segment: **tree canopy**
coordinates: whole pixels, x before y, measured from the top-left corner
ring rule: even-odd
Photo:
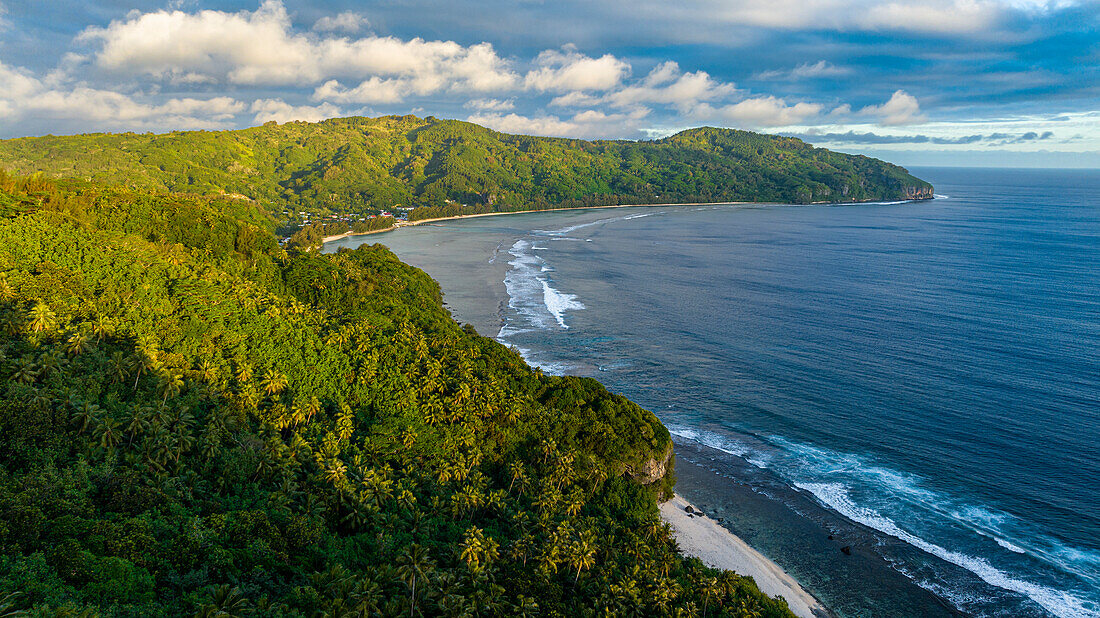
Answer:
[[[818,149],[798,139],[729,129],[696,128],[662,139],[643,141],[563,139],[504,134],[467,122],[410,116],[389,116],[377,118],[342,118],[313,123],[268,124],[243,130],[174,132],[163,134],[94,134],[24,138],[0,141],[0,165],[13,172],[121,184],[140,189],[218,195],[265,208],[279,220],[300,220],[328,212],[381,212],[398,208],[411,209],[409,219],[559,207],[682,202],[748,201],[794,203],[886,200],[931,197],[932,186],[910,175],[905,169],[876,159]]]
[[[151,180],[140,188],[0,175],[0,517],[0,614],[14,616],[656,615],[790,616],[784,601],[763,596],[751,580],[680,556],[654,505],[672,486],[671,460],[663,478],[641,478],[636,472],[670,455],[670,435],[653,414],[587,378],[546,376],[529,368],[515,352],[451,320],[436,283],[377,244],[331,255],[286,252],[271,233],[265,211],[240,198],[167,192]]]

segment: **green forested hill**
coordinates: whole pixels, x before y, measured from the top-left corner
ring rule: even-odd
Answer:
[[[655,141],[589,141],[509,135],[460,121],[391,116],[378,118],[343,118],[314,123],[296,122],[231,131],[176,132],[165,134],[92,134],[62,137],[47,136],[0,141],[0,168],[23,174],[42,172],[51,177],[83,179],[152,190],[235,195],[260,202],[281,218],[280,211],[352,211],[424,207],[410,218],[564,206],[713,201],[771,201],[787,203],[896,199],[931,196],[931,186],[897,166],[874,159],[817,149],[797,139],[726,129],[698,128]]]
[[[451,321],[434,282],[378,245],[333,255],[285,254],[267,228],[265,214],[242,200],[0,176],[0,614],[42,616],[704,615],[789,616],[784,602],[763,596],[751,581],[680,557],[656,515],[655,498],[671,486],[671,473],[657,480],[635,474],[670,455],[670,435],[653,415],[589,379],[539,375],[510,350]],[[86,137],[89,154],[93,140],[236,140],[247,133],[151,137]],[[150,171],[133,184],[178,187]],[[310,131],[326,125],[293,125],[255,131]],[[215,185],[186,184],[206,192]]]

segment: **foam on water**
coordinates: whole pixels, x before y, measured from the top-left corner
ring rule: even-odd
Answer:
[[[1051,539],[1025,534],[1012,534],[1018,522],[1010,515],[980,505],[962,504],[953,498],[927,488],[923,478],[877,465],[861,456],[798,443],[776,436],[745,438],[682,426],[671,426],[671,434],[741,458],[761,468],[772,470],[792,485],[813,495],[819,503],[858,523],[901,541],[964,569],[992,586],[1025,596],[1056,617],[1100,618],[1100,606],[1074,589],[1061,589],[1034,581],[1026,569],[1010,559],[1015,569],[991,562],[995,557],[983,548],[982,557],[951,546],[961,544],[977,547],[964,536],[969,532],[990,540],[1013,555],[1041,561],[1059,570],[1092,582],[1100,559],[1094,553],[1066,547]],[[968,603],[974,592],[963,586],[936,584],[933,590],[962,607]],[[930,587],[930,582],[918,581],[922,586]]]
[[[566,312],[585,309],[585,305],[573,294],[563,292],[555,288],[546,274],[554,270],[544,259],[532,252],[549,250],[549,247],[541,246],[528,239],[520,239],[515,242],[507,252],[514,258],[507,263],[512,267],[505,276],[504,282],[509,299],[508,305],[514,312],[520,323],[508,320],[498,333],[497,338],[502,340],[512,335],[555,327],[567,330]],[[567,235],[577,230],[611,222],[631,220],[651,216],[662,212],[650,212],[605,218],[590,222],[572,225],[553,230],[536,230],[532,232],[533,237],[554,241],[578,241],[593,242],[590,238],[572,238]]]
[[[821,502],[852,520],[904,541],[924,551],[965,569],[976,575],[988,584],[1024,595],[1034,601],[1050,613],[1060,618],[1094,618],[1100,616],[1100,611],[1092,604],[1068,591],[1056,589],[1027,581],[999,570],[986,559],[951,550],[924,539],[904,529],[891,519],[873,509],[858,505],[850,498],[848,487],[838,483],[806,483],[794,482],[795,486],[811,493]],[[952,592],[946,591],[948,596],[955,597]],[[962,599],[952,598],[958,603]]]
[[[614,222],[630,220],[646,217],[663,213],[662,212],[653,212],[619,216],[606,218],[584,223],[572,225],[554,230],[534,230],[532,233],[536,235],[554,237],[563,237],[574,231],[598,225]]]
[[[510,268],[503,279],[508,297],[508,305],[512,312],[506,319],[497,336],[501,340],[520,333],[553,328],[567,329],[566,312],[585,308],[576,295],[562,292],[554,288],[548,274],[554,270],[545,260],[533,252],[538,248],[530,240],[520,239],[515,242],[507,252],[514,258],[508,262]]]
[[[570,363],[548,360],[536,354],[529,348],[512,345],[512,349],[519,353],[520,355],[528,365],[541,369],[544,373],[552,375],[563,375],[574,367]]]
[[[565,321],[565,312],[572,310],[580,310],[586,308],[583,304],[577,300],[576,296],[572,294],[563,293],[553,288],[546,279],[540,279],[543,290],[543,301],[546,308],[555,319],[560,327],[564,329],[569,328]]]
[[[725,205],[535,214],[517,236],[519,218],[495,220],[492,242],[505,265],[507,293],[499,336],[544,371],[600,375],[612,387],[660,413],[677,438],[711,446],[713,459],[740,458],[732,467],[763,494],[788,503],[795,513],[837,524],[842,510],[875,526],[851,525],[852,539],[922,585],[978,616],[1095,616],[1100,606],[1100,557],[1094,456],[1100,332],[1094,319],[1100,279],[1092,264],[1100,219],[1096,204],[1098,174],[945,171],[934,201],[872,207]],[[792,567],[817,575],[823,597],[843,603],[861,590],[857,581],[840,584],[829,561],[791,553]],[[595,248],[613,270],[590,267]],[[447,273],[461,255],[440,256]]]

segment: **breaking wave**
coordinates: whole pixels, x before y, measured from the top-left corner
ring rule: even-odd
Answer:
[[[1100,618],[1100,605],[1081,587],[1073,585],[1074,580],[1094,585],[1100,575],[1100,556],[1096,552],[1065,546],[1056,540],[1024,528],[1014,516],[984,506],[971,504],[928,488],[923,478],[878,465],[864,457],[799,443],[776,436],[742,438],[688,427],[670,427],[671,434],[743,459],[760,468],[769,469],[793,487],[810,493],[819,503],[849,519],[887,535],[963,569],[996,588],[1026,597],[1057,618]],[[963,582],[936,583],[917,580],[919,584],[964,607],[976,592]]]

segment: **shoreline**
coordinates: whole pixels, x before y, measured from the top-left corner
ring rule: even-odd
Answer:
[[[321,242],[322,249],[325,244],[350,237],[382,233],[396,230],[403,227],[411,227],[429,223],[483,217],[566,211],[582,211],[619,208],[700,206],[770,204],[790,206],[834,204],[839,205],[850,204],[854,205],[874,202],[878,200],[863,200],[847,202],[813,202],[809,204],[787,204],[774,202],[730,201],[708,202],[623,204],[599,206],[575,207],[564,207],[528,210],[468,214],[419,220],[410,222],[406,221],[399,221],[389,228],[364,232],[348,232],[338,235],[324,237]],[[900,202],[920,201],[932,198],[903,198]]]
[[[949,603],[892,569],[884,560],[868,549],[869,543],[852,521],[836,522],[843,517],[810,518],[781,500],[748,490],[751,481],[714,482],[712,466],[724,464],[708,460],[690,465],[677,444],[678,499],[685,501],[678,509],[659,504],[663,521],[690,526],[690,537],[716,539],[691,548],[680,534],[676,535],[683,554],[700,558],[705,563],[752,577],[765,594],[783,596],[794,613],[805,618],[835,615],[830,612],[856,612],[871,608],[921,607],[929,610],[929,617],[961,616]],[[499,329],[498,312],[509,299],[501,283],[502,272],[509,267],[491,259],[511,242],[512,224],[476,225],[477,233],[453,234],[453,226],[439,225],[416,234],[392,236],[394,251],[402,260],[422,268],[441,284],[456,321],[473,323],[492,339]],[[592,210],[587,216],[577,212],[579,221],[603,220],[599,210],[643,205],[618,205],[554,210]],[[548,212],[540,210],[502,213],[484,213],[418,221],[410,225],[478,216]],[[688,517],[682,507],[700,505],[708,517]],[[841,548],[854,545],[850,556]],[[745,204],[722,202],[696,205]],[[738,470],[726,470],[736,480]],[[817,504],[810,504],[810,512],[817,513]],[[460,258],[439,259],[448,253]],[[885,611],[883,616],[905,615]],[[498,311],[486,312],[489,307],[498,307]]]
[[[761,591],[770,596],[780,596],[784,598],[792,612],[801,618],[826,618],[832,615],[820,602],[779,566],[714,520],[697,509],[678,494],[674,494],[673,498],[658,505],[661,519],[672,527],[673,534],[683,555],[699,558],[704,564],[716,568],[733,571],[741,576],[751,576]],[[691,515],[686,511],[687,506],[695,512]]]
[[[391,227],[377,230],[373,230],[362,232],[347,232],[337,235],[323,237],[321,243],[322,247],[326,243],[350,237],[374,234],[391,231],[397,227],[392,225]]]
[[[581,211],[620,208],[643,207],[703,206],[759,204],[771,204],[772,202],[723,201],[723,202],[684,203],[624,204],[614,205],[579,207],[566,207],[542,209],[469,214],[419,220],[410,222],[406,221],[400,221],[388,228],[363,232],[346,232],[339,235],[327,236],[322,239],[322,245],[345,238],[393,231],[403,227],[409,227],[436,222],[484,217],[567,211]]]

